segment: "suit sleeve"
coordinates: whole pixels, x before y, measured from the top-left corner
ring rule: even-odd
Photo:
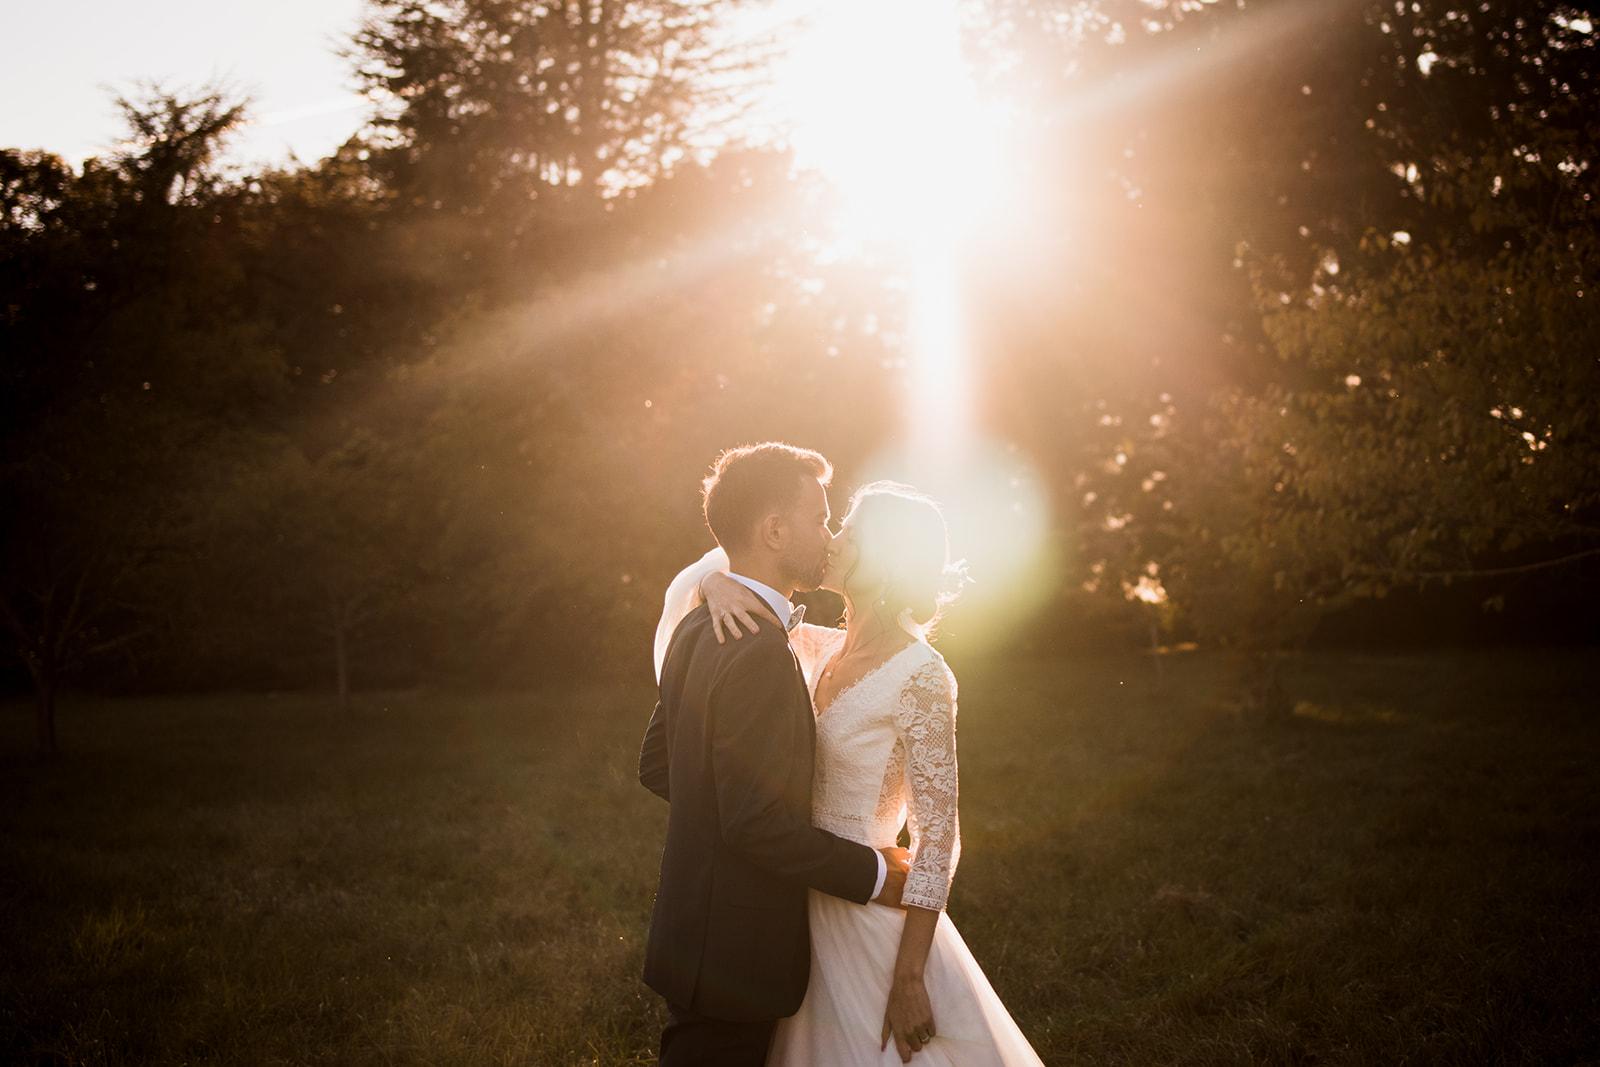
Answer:
[[[661,798],[670,802],[668,787],[669,779],[669,765],[665,721],[662,704],[658,701],[647,726],[639,758],[639,779],[644,786]]]
[[[780,877],[803,884],[824,893],[863,904],[870,900],[879,870],[875,850],[810,826],[808,811],[798,811],[786,800],[784,786],[794,768],[795,755],[811,743],[788,710],[793,702],[794,671],[786,644],[764,643],[733,659],[710,698],[711,755],[721,833],[728,847],[748,861]]]

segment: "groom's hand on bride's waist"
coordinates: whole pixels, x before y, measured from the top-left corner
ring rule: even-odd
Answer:
[[[905,849],[897,847],[890,847],[879,850],[886,862],[887,869],[883,887],[879,894],[874,898],[874,902],[897,908],[902,907],[901,898],[910,862],[910,853]]]

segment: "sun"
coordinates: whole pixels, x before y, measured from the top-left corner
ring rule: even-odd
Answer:
[[[1001,200],[1001,111],[983,102],[962,54],[959,6],[954,0],[859,0],[853,3],[790,3],[797,34],[774,65],[768,102],[793,151],[797,168],[820,174],[834,187],[841,207],[833,223],[843,241],[890,242],[920,258],[933,246],[956,240]]]

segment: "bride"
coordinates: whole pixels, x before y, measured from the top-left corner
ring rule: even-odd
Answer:
[[[960,852],[955,734],[956,681],[944,659],[926,640],[944,606],[953,598],[946,528],[934,501],[897,482],[875,482],[858,489],[829,551],[822,586],[845,598],[844,629],[799,624],[789,637],[811,691],[817,726],[812,825],[878,849],[895,846],[903,824],[909,831],[912,858],[902,894],[903,909],[857,904],[809,889],[807,899],[812,954],[810,982],[798,1013],[779,1021],[768,1055],[768,1065],[875,1065],[912,1060],[934,1067],[1039,1064],[1039,1059],[997,996],[944,910]],[[728,575],[728,556],[718,547],[679,574],[669,588],[657,640],[658,670],[665,636],[703,600],[708,605],[719,642],[755,630],[763,609],[757,593]]]

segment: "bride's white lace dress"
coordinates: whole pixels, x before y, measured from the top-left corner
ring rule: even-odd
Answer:
[[[879,849],[896,845],[902,825],[908,827],[912,857],[902,902],[941,912],[923,975],[938,1035],[912,1058],[920,1067],[979,1067],[1042,1063],[997,996],[944,910],[960,853],[956,740],[956,681],[941,654],[919,639],[837,694],[817,719],[812,825]],[[778,1023],[768,1065],[899,1065],[893,1040],[881,1050],[882,1025],[906,913],[879,904],[860,905],[813,891],[808,894],[812,958],[810,982],[800,1011]],[[818,676],[845,639],[842,630],[803,624],[789,635],[814,699]],[[711,569],[726,569],[726,558],[716,549],[680,575],[669,591],[662,625],[667,637],[692,604],[699,581]]]

